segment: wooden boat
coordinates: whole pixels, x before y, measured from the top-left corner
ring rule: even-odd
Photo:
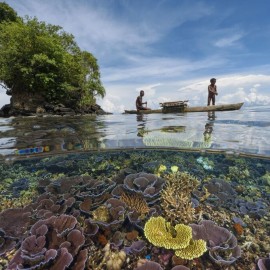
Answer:
[[[243,102],[241,103],[227,104],[221,105],[203,106],[194,107],[190,107],[186,106],[183,111],[178,111],[181,112],[185,112],[183,113],[190,112],[198,112],[217,111],[226,111],[239,110],[242,106],[245,103]],[[140,111],[134,110],[125,110],[124,114],[145,114],[162,113],[166,113],[162,110],[164,109],[157,109],[155,110],[138,110]]]

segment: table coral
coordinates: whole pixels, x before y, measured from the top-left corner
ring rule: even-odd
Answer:
[[[175,255],[183,259],[191,260],[191,259],[200,257],[202,255],[207,251],[206,242],[207,241],[201,240],[191,240],[189,244],[186,248],[180,249],[175,251]]]
[[[192,231],[191,227],[181,224],[176,225],[173,229],[170,225],[163,217],[151,217],[146,223],[144,228],[144,232],[146,237],[150,242],[156,246],[160,247],[164,247],[168,249],[179,249],[187,247],[192,237]]]
[[[180,257],[184,259],[191,259],[199,257],[207,250],[206,246],[206,242],[203,240],[192,240],[192,227],[182,224],[177,224],[174,228],[162,217],[152,217],[146,222],[144,230],[145,235],[148,240],[149,241],[156,246],[161,247],[168,249],[175,249],[175,255]]]

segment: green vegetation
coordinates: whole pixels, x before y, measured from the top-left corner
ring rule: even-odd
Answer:
[[[0,3],[0,83],[12,94],[25,92],[30,93],[37,93],[43,97],[46,102],[53,103],[61,103],[70,107],[83,107],[95,104],[95,97],[98,96],[104,97],[105,91],[100,79],[99,67],[96,58],[90,53],[86,51],[81,51],[71,34],[66,33],[61,27],[41,22],[36,18],[31,18],[27,17],[23,19],[19,18],[14,10],[4,3]]]

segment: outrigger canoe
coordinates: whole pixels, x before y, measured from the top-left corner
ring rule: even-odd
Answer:
[[[191,107],[187,107],[189,106],[184,107],[183,111],[178,111],[181,112],[185,112],[183,113],[190,112],[198,112],[217,111],[226,111],[239,110],[242,106],[245,103],[243,102],[241,103],[230,104],[218,105],[207,106]],[[124,114],[147,114],[160,113],[164,113],[163,109],[158,109],[154,110],[138,110],[140,111],[134,110],[125,110]]]

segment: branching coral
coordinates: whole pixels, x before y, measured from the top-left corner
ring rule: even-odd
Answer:
[[[184,259],[191,259],[199,257],[205,252],[207,251],[206,244],[205,240],[192,240],[192,227],[182,224],[177,224],[174,228],[162,217],[151,217],[145,225],[144,232],[146,237],[150,242],[156,246],[161,247],[168,249],[175,249],[175,255],[180,257]]]
[[[121,194],[120,200],[124,202],[131,210],[135,210],[136,212],[140,214],[144,214],[149,212],[149,208],[144,198],[140,195],[136,193],[135,194],[123,193]]]
[[[195,212],[194,208],[192,207],[191,198],[191,192],[198,186],[199,182],[196,178],[187,173],[183,172],[178,172],[168,176],[164,190],[161,193],[161,200],[162,198],[161,206],[165,213],[167,219],[171,222],[175,224],[180,223],[189,223],[194,220],[194,216]]]
[[[124,263],[126,258],[126,254],[123,250],[119,251],[112,251],[110,247],[110,243],[107,243],[103,250],[105,252],[103,260],[101,264],[106,264],[108,270],[120,270]]]

